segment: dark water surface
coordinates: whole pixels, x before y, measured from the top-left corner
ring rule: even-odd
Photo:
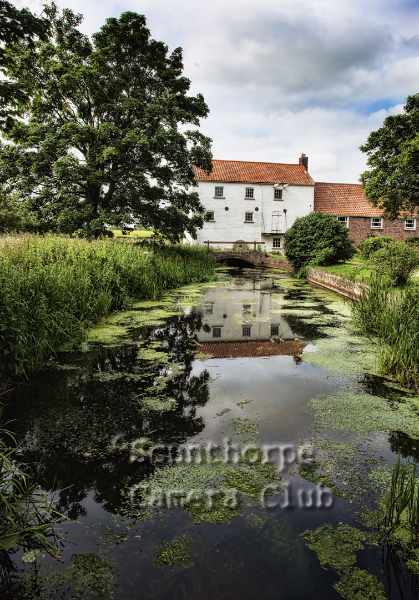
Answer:
[[[60,361],[17,389],[10,399],[5,413],[21,445],[20,460],[30,465],[41,487],[52,494],[66,520],[57,527],[62,537],[62,561],[40,556],[35,564],[24,564],[19,555],[13,557],[16,570],[4,598],[70,598],[254,600],[339,599],[333,585],[340,579],[336,572],[321,568],[317,555],[308,548],[301,534],[324,524],[346,523],[360,527],[360,511],[374,496],[362,488],[371,469],[393,464],[398,455],[417,461],[419,443],[404,431],[350,431],[319,425],[311,400],[347,392],[372,395],[391,403],[392,387],[369,374],[370,347],[350,331],[350,308],[339,298],[282,275],[245,271],[226,275],[216,284],[172,293],[160,303],[146,303],[112,321],[111,329],[102,328],[80,354],[64,355]],[[141,437],[162,445],[223,443],[227,437],[240,445],[276,443],[325,447],[324,440],[331,444],[334,470],[327,475],[335,487],[332,508],[299,507],[298,494],[316,487],[295,464],[281,475],[281,485],[289,482],[293,507],[264,509],[257,496],[247,495],[236,513],[215,519],[178,507],[155,509],[144,515],[130,500],[137,485],[168,467],[134,459],[132,449]],[[369,546],[357,554],[357,566],[375,575],[385,586],[390,599],[414,599],[416,582],[395,561],[384,560],[380,546]],[[179,538],[182,546],[168,555],[161,552]]]

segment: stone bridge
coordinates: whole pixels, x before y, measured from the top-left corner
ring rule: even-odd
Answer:
[[[208,249],[218,263],[224,263],[232,265],[254,267],[259,267],[280,268],[287,271],[291,271],[292,269],[289,263],[281,257],[280,259],[274,257],[263,251],[264,242],[257,241],[253,242],[213,242],[205,241]],[[225,248],[228,244],[232,245],[231,249]]]

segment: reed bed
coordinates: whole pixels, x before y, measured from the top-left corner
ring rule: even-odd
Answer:
[[[0,376],[8,378],[29,375],[62,347],[77,347],[84,338],[87,328],[101,317],[111,312],[129,306],[130,298],[157,299],[165,290],[190,283],[208,281],[214,274],[214,264],[205,249],[197,247],[173,246],[148,246],[133,244],[124,244],[109,240],[91,242],[58,236],[6,236],[0,239]]]
[[[361,331],[377,342],[379,367],[382,373],[392,377],[404,385],[419,389],[419,284],[411,282],[403,288],[395,289],[386,284],[383,278],[376,277],[371,280],[368,290],[360,300],[353,305],[353,312],[355,320]]]

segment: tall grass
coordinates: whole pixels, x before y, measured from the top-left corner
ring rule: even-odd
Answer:
[[[403,529],[403,539],[408,543],[417,544],[419,533],[419,483],[416,476],[416,464],[401,464],[399,459],[392,471],[391,483],[389,488],[383,499],[383,521],[382,526],[385,537],[390,538],[400,529]]]
[[[412,283],[403,288],[395,289],[386,284],[383,278],[374,277],[371,281],[368,289],[360,300],[353,305],[353,312],[355,320],[361,331],[375,340],[378,346],[378,353],[379,367],[382,373],[393,377],[401,383],[415,388],[419,388],[419,285]]]
[[[26,236],[3,238],[0,243],[0,375],[7,377],[27,375],[43,364],[47,358],[65,344],[77,346],[83,338],[87,327],[109,312],[120,309],[128,305],[130,297],[153,299],[159,297],[167,289],[189,283],[210,280],[214,271],[214,263],[204,249],[192,247],[149,247],[132,244],[123,244],[110,240],[90,242],[57,236]]]

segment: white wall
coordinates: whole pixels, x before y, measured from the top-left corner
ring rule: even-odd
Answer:
[[[303,216],[313,211],[314,199],[314,186],[289,186],[283,189],[283,200],[274,200],[274,185],[264,185],[227,183],[199,182],[199,193],[201,202],[207,211],[214,211],[215,221],[205,223],[203,229],[198,232],[198,242],[201,243],[207,240],[214,242],[234,242],[238,240],[251,241],[265,241],[265,249],[270,250],[272,246],[272,212],[280,212],[282,216],[281,225],[283,234],[292,225],[297,217]],[[214,198],[215,186],[224,186],[224,198]],[[245,199],[245,187],[254,187],[254,199]],[[253,212],[254,223],[245,223],[245,212]],[[285,218],[283,212],[285,208],[287,212]],[[228,207],[228,212],[224,209]]]

